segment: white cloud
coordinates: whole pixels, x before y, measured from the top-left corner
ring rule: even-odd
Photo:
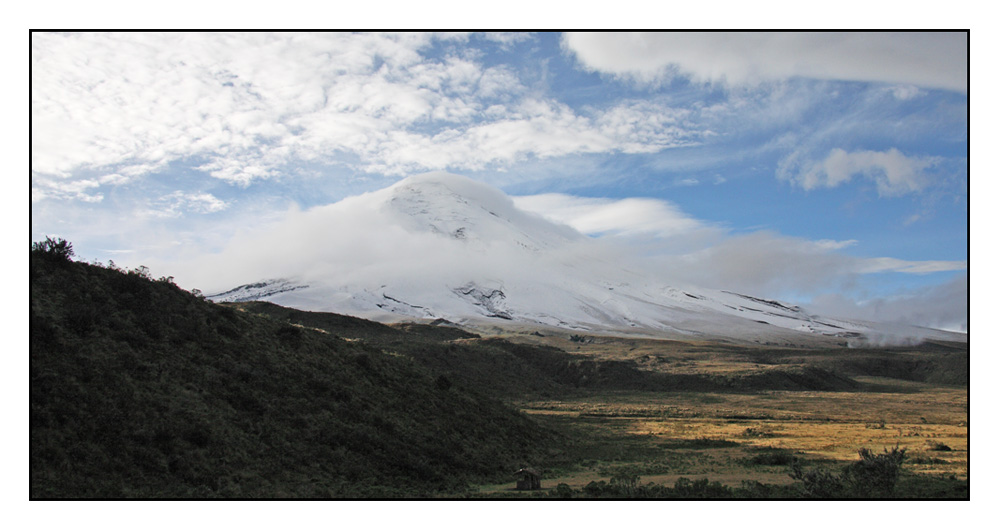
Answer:
[[[230,204],[204,191],[174,191],[149,202],[145,207],[115,213],[99,210],[60,209],[57,216],[66,218],[59,227],[84,227],[71,235],[82,257],[104,249],[129,248],[129,267],[145,264],[160,274],[174,275],[183,286],[222,291],[243,283],[298,274],[311,278],[353,279],[376,288],[380,279],[403,273],[432,281],[447,281],[441,277],[455,260],[466,264],[469,270],[488,271],[498,279],[508,278],[511,271],[533,271],[523,262],[511,262],[503,257],[511,250],[497,245],[482,252],[455,255],[455,247],[442,244],[440,238],[416,234],[372,207],[372,194],[349,198],[337,203],[304,211],[295,207],[276,209],[274,204],[241,205],[234,213]],[[866,275],[889,272],[916,275],[966,270],[966,261],[912,261],[886,257],[857,257],[842,252],[858,244],[855,240],[811,240],[762,231],[738,235],[718,225],[692,217],[668,201],[648,198],[606,199],[557,194],[512,197],[515,206],[596,237],[584,246],[569,246],[552,259],[571,261],[600,259],[634,271],[644,271],[670,285],[693,285],[777,298],[792,292],[802,301],[821,293],[848,288]],[[208,227],[185,213],[224,212],[226,216]],[[953,308],[920,307],[926,317],[957,311]],[[51,216],[55,205],[39,205],[39,215]],[[861,303],[843,296],[842,300],[861,308]],[[398,271],[400,259],[408,263],[404,273]],[[863,307],[855,316],[870,316]],[[919,325],[936,322],[929,317]],[[123,226],[122,218],[133,220]]]
[[[541,215],[553,221],[568,225],[585,234],[594,235],[604,235],[611,234],[631,236],[638,235],[649,235],[661,238],[667,238],[690,234],[709,228],[705,224],[688,216],[673,204],[663,200],[644,198],[631,198],[615,200],[596,198],[587,198],[555,193],[513,197],[516,207]]]
[[[528,267],[533,257],[514,241],[485,240],[481,247],[445,237],[427,227],[424,221],[409,218],[386,206],[388,195],[377,192],[353,196],[333,204],[303,210],[293,206],[270,222],[234,232],[219,252],[201,252],[178,259],[175,255],[165,253],[148,263],[158,270],[169,270],[184,286],[198,286],[208,292],[226,290],[241,284],[272,278],[300,277],[311,281],[350,285],[358,288],[377,289],[380,285],[404,279],[411,283],[448,285],[457,281],[452,277],[460,272],[474,271],[487,277],[502,278],[516,284],[519,275],[532,275],[536,268]],[[572,244],[567,242],[565,249],[559,248],[559,256],[568,260],[573,256]]]
[[[87,178],[72,180],[56,176],[48,178],[41,176],[33,175],[32,182],[32,203],[47,199],[73,199],[91,203],[102,202],[104,195],[99,193],[90,193],[89,190],[100,187],[102,183],[110,180],[106,177],[98,180]]]
[[[850,299],[841,294],[826,294],[815,297],[811,302],[805,305],[809,311],[822,315],[862,319],[879,322],[895,322],[920,325],[934,328],[964,332],[968,332],[968,273],[961,273],[948,282],[919,291],[888,297],[878,297],[860,301]]]
[[[890,91],[895,98],[901,100],[910,100],[922,94],[922,91],[917,87],[913,85],[899,85],[889,88]]]
[[[181,216],[187,213],[196,213],[203,214],[219,212],[228,208],[228,204],[209,193],[189,193],[181,191],[176,191],[151,201],[149,207],[140,211],[139,214],[155,218],[173,218]]]
[[[796,152],[788,156],[779,163],[778,177],[791,181],[806,190],[821,188],[831,188],[847,183],[857,176],[871,180],[877,185],[879,196],[894,196],[921,191],[932,183],[932,178],[926,171],[941,162],[941,158],[933,157],[906,156],[895,148],[880,152],[874,151],[859,151],[849,152],[835,147],[822,161],[802,162],[802,153]]]
[[[578,197],[562,194],[542,194],[513,198],[516,206],[609,242],[616,241],[630,249],[617,258],[623,262],[630,262],[630,267],[650,269],[670,280],[708,287],[740,290],[750,294],[810,293],[847,284],[862,275],[877,273],[923,274],[966,270],[967,261],[912,261],[886,257],[858,257],[840,253],[844,249],[857,245],[857,240],[812,240],[787,236],[767,231],[759,231],[747,234],[734,234],[720,226],[693,218],[668,201],[648,198],[607,199]]]
[[[69,34],[32,33],[32,165],[34,173],[50,178],[37,184],[38,197],[49,197],[59,189],[45,190],[59,178],[74,180],[84,169],[127,178],[108,180],[110,186],[158,170],[177,160],[197,160],[199,169],[219,179],[244,186],[257,180],[273,178],[292,164],[347,164],[357,171],[401,175],[417,171],[450,168],[473,170],[505,165],[528,158],[545,158],[584,153],[649,153],[698,141],[700,134],[682,121],[685,113],[654,103],[633,102],[605,108],[576,111],[554,100],[533,96],[508,66],[485,66],[466,56],[425,56],[435,39],[468,39],[468,35],[300,33],[161,33]],[[483,37],[513,43],[525,37],[515,35]]]
[[[829,240],[817,240],[812,242],[818,249],[827,250],[838,250],[858,244],[857,240],[847,240],[843,241]]]
[[[699,82],[739,84],[756,83],[799,76],[818,79],[860,81],[905,84],[963,92],[967,92],[967,33],[862,32],[838,33],[810,32],[806,33],[718,32],[602,33],[565,33],[562,43],[587,69],[630,78],[643,83],[655,83],[676,75],[688,76]]]
[[[909,261],[886,257],[859,260],[858,272],[864,273],[893,272],[916,274],[925,274],[941,272],[965,270],[967,266],[967,261]]]
[[[414,230],[379,206],[386,196],[376,193],[352,197],[331,205],[304,210],[293,207],[269,223],[242,230],[226,238],[222,252],[194,252],[177,259],[176,246],[163,248],[159,259],[143,261],[158,271],[169,271],[180,283],[220,292],[243,283],[294,276],[320,281],[330,277],[339,283],[377,290],[380,285],[419,278],[421,283],[452,283],[456,268],[517,285],[520,275],[543,274],[548,259],[555,263],[576,263],[580,260],[600,260],[614,272],[623,267],[674,286],[691,285],[724,289],[752,295],[781,298],[781,293],[795,293],[799,300],[812,300],[809,309],[823,315],[906,322],[926,326],[962,327],[956,290],[945,286],[919,294],[913,292],[880,302],[872,297],[860,302],[843,295],[833,297],[820,294],[843,289],[867,274],[892,272],[915,274],[966,270],[966,261],[917,261],[849,256],[840,252],[858,243],[853,240],[807,240],[764,231],[738,235],[690,217],[669,202],[644,198],[613,200],[554,194],[514,197],[514,206],[598,237],[587,241],[572,240],[530,260],[513,242],[487,241],[475,252],[431,231]],[[170,194],[176,200],[197,201],[192,195]],[[349,226],[352,230],[330,230]]]
[[[855,243],[851,240],[839,242],[824,240],[817,241],[787,236],[766,231],[741,235],[730,235],[718,240],[704,243],[702,248],[682,254],[661,255],[648,262],[658,270],[667,271],[675,280],[697,285],[776,297],[794,293],[796,297],[809,297],[827,290],[849,290],[864,275],[875,273],[925,274],[935,272],[964,271],[967,267],[966,261],[911,261],[882,257],[871,258],[852,256],[838,251]]]
[[[203,193],[185,194],[178,192],[173,194],[180,200],[187,204],[190,209],[202,212],[218,212],[227,208],[228,204],[209,193]]]
[[[596,120],[603,134],[613,139],[620,150],[626,153],[647,153],[661,150],[666,147],[675,147],[682,144],[692,143],[700,139],[700,135],[691,135],[692,128],[686,125],[684,121],[691,113],[687,110],[670,108],[650,102],[628,102],[617,106],[599,114]]]
[[[496,42],[505,47],[507,47],[515,43],[522,42],[534,38],[532,33],[528,32],[486,32],[482,35],[485,39]]]

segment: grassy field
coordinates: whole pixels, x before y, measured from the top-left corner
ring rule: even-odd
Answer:
[[[564,459],[543,473],[543,487],[550,496],[560,483],[575,489],[626,474],[640,477],[640,483],[673,487],[679,479],[705,480],[736,488],[749,482],[785,486],[795,482],[789,474],[792,462],[834,470],[858,460],[858,450],[865,447],[877,452],[897,446],[907,451],[899,488],[900,496],[967,497],[969,468],[968,417],[968,394],[966,385],[932,383],[879,376],[853,375],[854,389],[845,391],[760,390],[749,392],[686,391],[682,392],[604,391],[567,398],[524,401],[518,404],[530,417],[561,432],[572,434],[577,444]],[[606,339],[572,346],[549,340],[568,350],[605,359],[658,360],[647,364],[646,370],[698,374],[727,374],[739,377],[749,372],[784,369],[804,359],[842,369],[856,365],[858,360],[886,355],[882,352],[764,350],[737,346]],[[511,483],[480,486],[483,496],[539,496],[535,493],[515,492]],[[888,353],[896,358],[917,357],[942,350],[924,346],[912,351]]]

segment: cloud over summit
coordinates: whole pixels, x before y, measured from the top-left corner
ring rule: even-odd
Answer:
[[[890,272],[913,275],[964,271],[968,265],[962,261],[910,261],[884,257],[866,258],[843,253],[856,241],[810,240],[763,231],[740,234],[696,220],[675,205],[651,198],[603,199],[554,194],[509,197],[498,190],[460,176],[437,173],[410,178],[385,189],[306,210],[293,208],[266,227],[239,233],[221,252],[155,263],[156,270],[170,270],[179,281],[215,292],[271,278],[297,278],[313,283],[349,286],[376,292],[383,286],[441,285],[454,287],[468,279],[485,278],[507,287],[561,282],[550,274],[567,266],[615,272],[628,271],[667,286],[697,286],[756,294],[772,293],[825,294],[809,303],[819,313],[828,308],[837,316],[876,319],[873,308],[902,308],[899,297],[882,301],[875,298],[854,307],[848,298],[830,296],[828,290],[847,284],[864,275]],[[952,288],[933,300],[938,308],[922,304],[932,299],[914,296],[910,313],[884,313],[895,321],[913,316],[912,324],[962,326]],[[621,281],[609,275],[605,282]]]

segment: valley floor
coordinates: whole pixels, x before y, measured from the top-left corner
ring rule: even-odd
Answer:
[[[859,378],[865,389],[856,392],[766,391],[746,394],[697,392],[669,393],[631,392],[598,394],[573,399],[532,401],[521,404],[523,411],[541,423],[576,436],[575,456],[564,456],[565,465],[543,475],[543,489],[551,490],[562,482],[575,489],[625,473],[640,476],[639,484],[652,483],[672,487],[680,478],[705,479],[735,488],[754,481],[770,485],[786,485],[794,483],[788,472],[792,460],[832,468],[857,460],[860,447],[879,451],[896,446],[907,449],[906,476],[919,481],[921,477],[961,482],[968,479],[968,395],[964,387],[934,385],[882,378]],[[481,486],[480,495],[537,495],[514,491],[512,483]]]

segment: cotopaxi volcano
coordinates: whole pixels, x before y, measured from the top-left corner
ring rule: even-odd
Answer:
[[[305,310],[338,312],[381,321],[442,320],[469,327],[554,328],[598,334],[639,334],[648,336],[723,339],[760,343],[849,342],[858,341],[933,337],[964,341],[964,335],[913,327],[814,316],[794,305],[731,291],[677,285],[666,280],[670,272],[659,273],[617,262],[612,248],[573,229],[517,208],[513,200],[501,191],[463,176],[437,172],[407,178],[389,187],[298,214],[297,225],[308,229],[291,239],[275,233],[271,254],[273,276],[209,296],[217,302],[261,300]],[[310,257],[292,266],[278,259],[284,254]]]

